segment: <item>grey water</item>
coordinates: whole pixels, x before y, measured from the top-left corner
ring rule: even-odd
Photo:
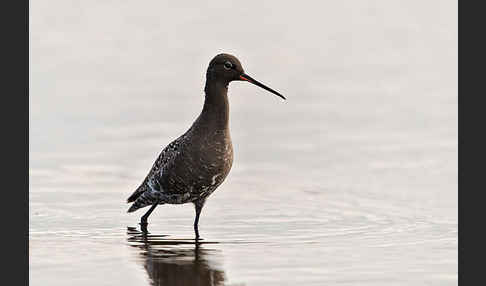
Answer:
[[[457,209],[457,3],[453,1],[221,1],[201,2],[37,0],[30,3],[30,104],[29,285],[431,285],[457,285],[458,224]],[[138,222],[144,210],[127,215],[126,199],[141,182],[163,147],[188,129],[202,108],[205,71],[211,58],[222,51],[238,56],[248,74],[287,96],[286,102],[259,88],[244,82],[230,83],[230,125],[235,155],[233,168],[225,182],[212,194],[202,212],[199,227],[203,243],[193,243],[193,205],[160,205],[149,218],[149,236],[141,235]]]

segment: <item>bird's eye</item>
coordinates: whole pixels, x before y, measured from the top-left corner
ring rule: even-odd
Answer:
[[[233,66],[233,65],[230,61],[226,61],[224,64],[224,68],[227,70],[230,70]]]

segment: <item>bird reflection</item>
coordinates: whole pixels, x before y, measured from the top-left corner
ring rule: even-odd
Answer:
[[[217,269],[211,264],[210,257],[214,251],[203,248],[202,244],[209,244],[209,242],[196,242],[193,240],[169,239],[163,235],[155,235],[145,234],[129,227],[127,232],[129,245],[140,249],[139,256],[148,275],[152,285],[174,285],[181,286],[185,285],[212,286],[219,286],[224,285],[225,277],[224,271]]]

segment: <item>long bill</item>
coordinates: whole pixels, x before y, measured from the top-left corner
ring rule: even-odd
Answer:
[[[276,91],[268,87],[254,79],[246,74],[245,75],[244,73],[240,75],[240,79],[246,81],[247,81],[264,89],[280,97],[285,100],[287,99],[282,95]]]

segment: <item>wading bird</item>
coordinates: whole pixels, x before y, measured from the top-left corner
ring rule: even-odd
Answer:
[[[283,95],[255,80],[245,73],[239,60],[234,56],[227,54],[219,54],[210,61],[206,74],[205,97],[203,110],[188,131],[165,147],[160,154],[142,183],[128,199],[128,203],[134,202],[127,212],[133,212],[139,209],[151,205],[150,209],[141,217],[142,232],[147,232],[147,219],[158,204],[176,204],[193,203],[195,207],[195,215],[194,228],[196,239],[199,239],[198,222],[201,211],[207,198],[224,180],[230,171],[233,160],[233,151],[229,128],[228,84],[233,81],[247,81],[275,94],[285,100]]]

